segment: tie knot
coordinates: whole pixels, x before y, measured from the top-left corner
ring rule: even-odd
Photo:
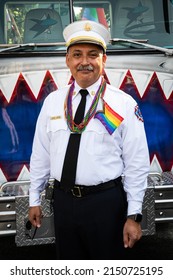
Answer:
[[[82,97],[83,97],[87,96],[88,92],[86,89],[82,89],[79,91]]]

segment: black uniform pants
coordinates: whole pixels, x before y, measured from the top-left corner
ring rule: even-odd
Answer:
[[[126,200],[121,183],[120,186],[88,195],[80,198],[75,197],[70,193],[66,193],[56,187],[54,191],[54,203],[53,201],[54,213],[55,233],[56,241],[57,259],[66,260],[87,260],[91,259],[95,260],[108,259],[123,259],[124,250],[123,239],[123,230],[126,214]]]

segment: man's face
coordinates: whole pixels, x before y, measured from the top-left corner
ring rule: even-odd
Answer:
[[[103,70],[106,60],[106,54],[104,54],[102,49],[98,46],[93,44],[77,44],[69,47],[68,54],[67,52],[66,59],[66,63],[70,70],[72,74],[72,75],[76,81],[82,88],[86,88],[93,84],[99,79],[100,75],[102,75]]]

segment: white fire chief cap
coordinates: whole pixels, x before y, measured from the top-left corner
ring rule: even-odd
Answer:
[[[63,32],[64,40],[65,38],[67,48],[72,45],[80,43],[89,43],[99,45],[103,48],[104,51],[106,51],[106,47],[109,42],[111,38],[109,30],[103,25],[99,23],[93,21],[87,20],[80,20],[82,21],[77,21],[70,24],[66,27],[65,28]]]

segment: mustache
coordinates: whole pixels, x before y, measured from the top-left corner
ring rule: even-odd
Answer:
[[[77,71],[83,71],[84,70],[93,71],[94,68],[92,67],[94,66],[88,65],[85,66],[81,65],[77,68]]]

